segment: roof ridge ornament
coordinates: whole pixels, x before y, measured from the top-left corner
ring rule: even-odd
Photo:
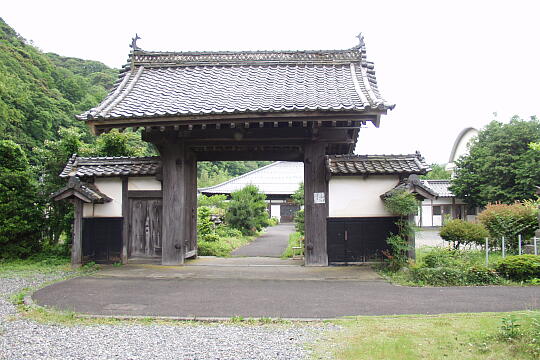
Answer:
[[[132,38],[132,43],[131,41],[130,47],[135,51],[141,50],[141,49],[137,44],[137,40],[141,39],[141,36],[140,38],[136,32],[136,34],[134,38]]]
[[[358,48],[362,48],[365,47],[364,37],[361,31],[356,37],[358,38],[359,44],[357,46]]]

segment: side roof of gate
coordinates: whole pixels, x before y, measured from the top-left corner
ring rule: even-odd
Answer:
[[[67,163],[60,175],[61,178],[78,177],[78,178],[101,177],[132,176],[151,176],[160,173],[161,162],[159,157],[81,157],[73,154]]]

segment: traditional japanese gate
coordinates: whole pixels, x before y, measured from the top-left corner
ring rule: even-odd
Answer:
[[[122,71],[118,82],[110,94],[99,106],[78,116],[85,121],[96,135],[114,129],[143,128],[142,139],[154,144],[160,153],[162,166],[162,200],[161,249],[162,263],[166,265],[180,265],[196,248],[196,161],[251,160],[275,160],[304,161],[305,177],[305,265],[327,266],[326,231],[328,182],[325,169],[325,155],[353,153],[361,125],[369,121],[378,126],[381,114],[394,107],[385,102],[378,92],[372,63],[366,61],[363,39],[359,36],[360,44],[352,49],[327,51],[196,52],[170,53],[141,51],[133,41],[129,62]],[[128,231],[123,232],[123,244],[130,242]],[[125,252],[121,258],[128,259]]]

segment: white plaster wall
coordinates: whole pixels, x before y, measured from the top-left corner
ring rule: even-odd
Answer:
[[[157,180],[154,176],[149,176],[145,177],[128,177],[128,190],[162,190],[161,182]]]
[[[426,201],[423,201],[421,207],[421,217],[420,215],[415,217],[416,225],[425,227],[428,226],[433,226],[432,223],[432,208],[430,203],[428,202],[426,206]]]
[[[270,207],[270,216],[278,218],[278,220],[281,220],[280,211],[280,205],[273,205],[273,203]]]
[[[340,176],[332,177],[329,182],[329,217],[389,217],[393,215],[386,210],[380,196],[393,188],[397,185],[399,180],[398,176],[375,175],[366,178],[359,176]]]
[[[112,199],[112,201],[104,204],[84,204],[83,211],[83,217],[122,217],[122,181],[118,176],[113,178],[97,178],[94,183],[100,191]]]

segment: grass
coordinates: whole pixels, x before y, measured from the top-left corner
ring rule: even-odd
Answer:
[[[246,245],[255,239],[260,234],[257,234],[253,236],[231,237],[221,237],[216,241],[204,241],[199,239],[198,244],[198,254],[201,256],[215,256],[226,257],[230,256],[231,252],[240,247]]]
[[[485,250],[466,250],[467,257],[466,261],[472,265],[479,266],[485,266]],[[431,252],[435,247],[424,246],[416,249],[416,264],[422,264],[425,256]],[[489,253],[488,264],[491,265],[496,263],[502,259],[502,255],[500,251],[490,251]]]
[[[339,360],[383,359],[387,360],[396,359],[403,360],[432,359],[536,359],[540,354],[540,328],[534,326],[534,319],[540,320],[540,311],[529,311],[525,312],[502,313],[448,314],[431,316],[423,315],[360,317],[335,322],[343,328],[339,331],[332,332],[316,345],[314,358],[325,358],[330,357]],[[524,335],[510,339],[506,338],[508,330],[503,330],[503,319],[511,316],[518,318]]]
[[[54,256],[49,257],[41,256],[35,256],[28,259],[8,259],[0,260],[0,277],[10,277],[14,276],[25,277],[34,275],[35,273],[48,274],[71,270],[69,258]]]
[[[282,259],[292,258],[293,256],[293,247],[301,246],[300,241],[300,240],[302,236],[299,232],[294,232],[289,235],[289,239],[287,248],[284,251],[281,256]]]

